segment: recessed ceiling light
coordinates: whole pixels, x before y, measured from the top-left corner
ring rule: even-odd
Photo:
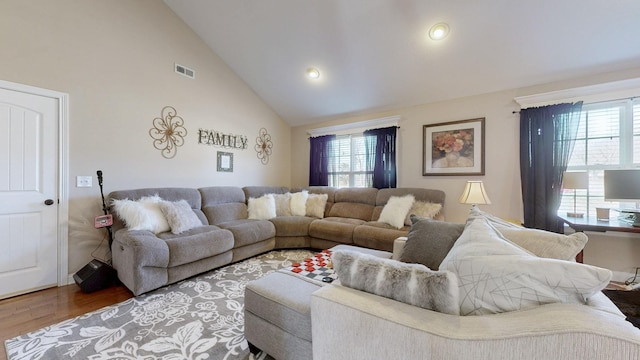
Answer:
[[[306,74],[308,78],[313,79],[317,79],[320,77],[320,73],[318,69],[314,67],[311,67],[306,70]]]
[[[444,23],[439,23],[431,27],[429,31],[429,35],[431,39],[436,40],[441,40],[445,38],[448,34],[449,32],[449,28],[448,24]]]

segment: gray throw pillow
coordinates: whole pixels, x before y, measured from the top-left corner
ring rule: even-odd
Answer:
[[[412,215],[411,220],[412,224],[400,260],[401,262],[422,264],[433,270],[438,270],[441,263],[453,246],[455,242],[462,233],[464,229],[465,224],[454,223],[422,218]]]
[[[332,255],[332,260],[338,279],[342,285],[402,302],[427,309],[453,315],[459,315],[459,293],[457,276],[451,271],[433,271],[420,264],[409,264],[394,260],[381,258],[373,255],[347,250],[335,250]]]

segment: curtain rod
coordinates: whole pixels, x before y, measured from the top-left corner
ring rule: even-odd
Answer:
[[[310,139],[314,137],[318,137],[316,136],[310,136],[306,138],[309,139]],[[402,127],[395,125],[396,128],[399,129]],[[328,135],[336,135],[334,134],[325,134]],[[351,134],[342,134],[345,135],[353,135]],[[353,133],[356,134],[361,134],[359,133]],[[339,136],[341,135],[337,135],[335,136]],[[324,135],[319,135],[322,136]]]

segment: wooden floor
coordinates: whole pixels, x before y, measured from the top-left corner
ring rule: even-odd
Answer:
[[[0,360],[6,360],[6,351],[4,345],[4,340],[21,335],[94,310],[123,301],[132,297],[132,293],[122,285],[115,285],[109,288],[89,293],[83,293],[77,285],[73,284],[61,287],[43,290],[28,294],[0,300],[0,341],[1,345]]]

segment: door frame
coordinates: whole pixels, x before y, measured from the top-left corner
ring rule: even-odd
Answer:
[[[68,144],[69,140],[68,119],[69,111],[68,107],[69,101],[69,95],[65,93],[2,80],[0,80],[0,88],[35,95],[52,98],[58,101],[58,152],[57,177],[58,207],[57,230],[57,246],[58,250],[57,269],[57,282],[58,286],[69,285],[68,262],[68,240],[69,186],[69,178],[68,174],[69,162]]]

